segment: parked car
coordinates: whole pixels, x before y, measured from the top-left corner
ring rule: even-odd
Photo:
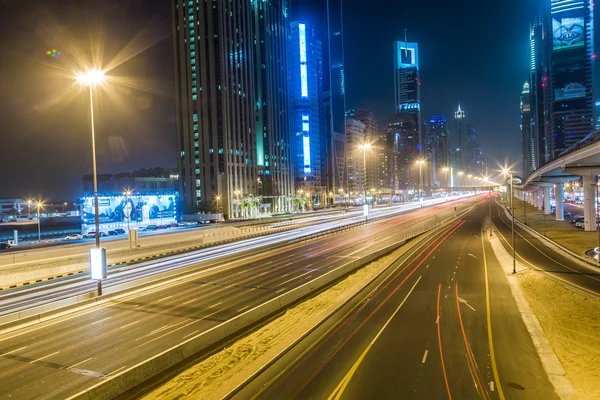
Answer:
[[[70,234],[65,237],[64,240],[68,241],[75,240],[80,240],[84,237],[80,234]]]
[[[96,234],[96,232],[94,231],[90,231],[83,235],[83,238],[95,238]],[[100,237],[104,237],[108,236],[107,232],[101,231],[100,233]]]
[[[8,243],[2,242],[0,242],[0,250],[5,250],[10,248],[11,247]]]
[[[147,227],[143,226],[140,226],[137,228],[138,232],[142,232],[147,230]]]
[[[577,217],[570,220],[571,225],[572,224],[576,224],[578,222],[582,222],[584,221],[584,217]]]
[[[156,229],[166,229],[170,226],[162,224],[157,226],[156,225]]]
[[[146,230],[156,230],[158,229],[156,225],[148,225],[147,227],[146,225]]]
[[[115,231],[117,230],[109,230],[111,231],[107,231],[108,236],[116,236],[119,234]]]
[[[115,232],[120,235],[123,234],[127,233],[126,232],[124,229],[118,228],[113,230],[115,231]]]
[[[582,219],[579,221],[575,222],[575,227],[580,228],[584,228],[584,220]]]

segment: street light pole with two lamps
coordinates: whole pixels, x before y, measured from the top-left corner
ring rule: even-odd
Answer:
[[[512,222],[511,232],[512,236],[513,264],[513,274],[516,274],[516,260],[515,243],[514,226],[515,216],[514,218],[513,197],[513,172],[508,170],[509,169],[505,168],[501,171],[505,176],[509,176],[510,180],[510,203]]]

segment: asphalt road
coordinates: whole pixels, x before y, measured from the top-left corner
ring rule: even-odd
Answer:
[[[478,202],[480,198],[447,203],[418,210],[409,214],[395,216],[322,239],[293,244],[270,251],[259,250],[243,259],[224,260],[214,269],[191,274],[185,279],[146,293],[136,295],[53,320],[0,337],[0,398],[22,399],[65,398],[97,383],[249,309],[359,257],[366,252],[377,250],[402,240],[407,232],[415,231],[454,214],[454,206],[461,210]]]
[[[488,206],[483,204],[474,212],[400,259],[380,278],[235,395],[235,399],[516,399],[557,399],[513,299],[504,273],[496,261],[489,243],[481,237],[481,228]]]
[[[515,243],[517,259],[527,266],[540,272],[546,276],[572,289],[593,297],[600,298],[600,270],[590,266],[583,266],[578,263],[541,243],[539,239],[515,224]],[[500,204],[492,202],[492,220],[500,234],[500,241],[512,255],[511,221],[502,210]]]

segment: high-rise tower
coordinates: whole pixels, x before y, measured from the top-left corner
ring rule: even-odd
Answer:
[[[551,139],[549,145],[550,158],[555,158],[561,153],[593,131],[595,126],[594,89],[594,41],[593,4],[592,0],[551,0],[551,30],[552,40],[551,63],[552,113]]]
[[[522,158],[523,176],[527,176],[536,169],[535,164],[536,141],[534,136],[532,133],[532,123],[533,119],[531,114],[530,99],[530,85],[526,82],[523,87],[520,100],[521,120],[522,144]]]

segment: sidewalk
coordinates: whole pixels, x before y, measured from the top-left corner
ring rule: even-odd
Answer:
[[[566,248],[578,254],[582,254],[587,250],[594,248],[598,245],[598,237],[596,232],[586,232],[579,228],[577,228],[569,222],[570,217],[566,217],[564,221],[556,221],[553,214],[544,216],[543,212],[526,202],[526,224],[538,232]],[[513,205],[515,209],[515,219],[524,222],[524,210],[523,206],[524,202],[515,198]],[[503,201],[502,205],[507,205]]]

